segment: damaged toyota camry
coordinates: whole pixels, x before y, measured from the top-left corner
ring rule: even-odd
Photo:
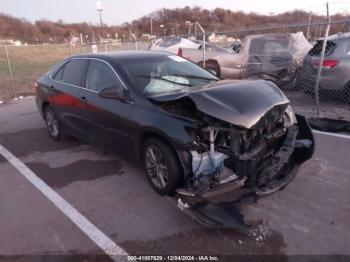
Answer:
[[[184,210],[198,210],[204,206],[236,202],[246,198],[255,198],[272,193],[284,188],[295,176],[300,165],[313,156],[314,142],[312,133],[305,118],[294,113],[289,101],[277,86],[270,82],[262,80],[238,81],[225,81],[219,79],[211,73],[183,58],[166,52],[143,51],[130,51],[98,54],[89,54],[71,57],[60,63],[37,81],[37,90],[36,101],[51,137],[57,140],[66,134],[93,144],[98,144],[111,149],[132,150],[143,165],[149,181],[155,191],[163,195],[177,195],[179,207]]]

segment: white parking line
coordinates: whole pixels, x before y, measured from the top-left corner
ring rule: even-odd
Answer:
[[[333,133],[325,132],[316,130],[312,130],[312,132],[318,134],[331,136],[336,137],[348,139],[350,139],[350,135],[341,134]]]
[[[60,210],[73,222],[97,245],[108,255],[114,260],[121,259],[116,256],[127,255],[126,251],[116,244],[107,236],[94,225],[85,217],[81,214],[70,204],[57,193],[52,189],[23,163],[4,147],[0,144],[0,154],[9,162],[30,182],[43,194]]]

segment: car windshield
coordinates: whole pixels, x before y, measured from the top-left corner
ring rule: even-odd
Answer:
[[[249,50],[251,54],[262,54],[274,52],[284,52],[288,50],[289,46],[289,39],[286,37],[269,37],[263,38],[257,38],[252,40],[251,43],[250,50]]]
[[[168,37],[170,38],[161,39],[158,41],[157,41],[156,45],[160,46],[161,47],[169,47],[177,44],[181,42],[181,38],[179,37]]]
[[[132,59],[122,61],[119,65],[121,69],[135,88],[139,91],[147,96],[157,95],[158,94],[178,92],[185,88],[193,86],[202,85],[214,81],[220,80],[212,74],[202,68],[183,58],[175,55],[170,55],[168,56],[160,56]]]

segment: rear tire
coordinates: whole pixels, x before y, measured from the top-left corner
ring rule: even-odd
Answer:
[[[176,189],[180,187],[183,181],[183,172],[177,156],[170,146],[159,139],[154,138],[150,138],[145,141],[142,150],[142,159],[143,165],[147,175],[148,180],[154,190],[158,193],[162,195],[173,195]]]
[[[48,132],[51,138],[55,140],[60,140],[62,137],[62,130],[61,126],[60,121],[57,115],[53,109],[50,105],[49,105],[44,108],[44,118]]]

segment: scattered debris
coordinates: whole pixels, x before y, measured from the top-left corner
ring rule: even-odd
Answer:
[[[178,198],[178,206],[181,210],[188,209],[190,206],[186,203],[185,203],[180,199],[182,198]]]
[[[262,243],[272,232],[271,231],[269,228],[269,224],[267,223],[262,223],[264,224],[260,224],[255,228],[250,230],[248,234],[248,236],[249,236],[254,239],[257,243],[258,244]]]

